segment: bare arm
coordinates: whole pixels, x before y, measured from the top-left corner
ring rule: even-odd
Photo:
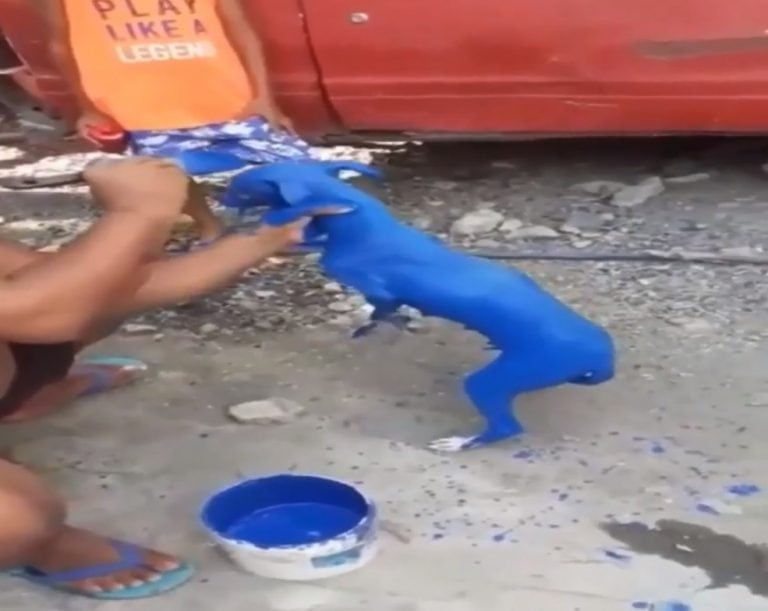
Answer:
[[[33,0],[33,4],[37,9],[47,26],[49,38],[48,47],[51,57],[64,78],[72,90],[77,100],[78,107],[81,112],[96,111],[83,89],[82,78],[72,51],[69,38],[69,30],[63,0]]]
[[[121,301],[128,304],[119,315],[126,316],[154,308],[173,305],[191,300],[224,288],[231,284],[249,269],[256,266],[283,248],[295,241],[283,232],[248,235],[235,235],[223,238],[203,250],[150,263],[145,266],[147,273],[142,286],[131,296]]]
[[[175,217],[145,216],[131,212],[109,213],[85,234],[61,252],[38,260],[0,279],[0,336],[6,341],[41,343],[76,340],[91,327],[94,321],[101,318],[106,303],[116,294],[124,292],[127,287],[143,284],[146,273],[142,270],[147,254],[148,247],[165,238],[169,233]]]
[[[229,40],[244,66],[249,77],[252,88],[267,105],[276,107],[276,103],[268,72],[262,43],[249,25],[245,11],[240,0],[215,0],[218,14]]]
[[[46,255],[22,244],[0,238],[0,277],[4,277],[25,267],[39,260]]]

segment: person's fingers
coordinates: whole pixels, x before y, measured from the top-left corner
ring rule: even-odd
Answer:
[[[98,139],[95,135],[92,129],[86,126],[78,129],[78,133],[80,137],[92,144],[98,146],[100,143]]]
[[[295,136],[296,132],[293,122],[290,118],[283,116],[280,123],[283,129],[284,129]]]

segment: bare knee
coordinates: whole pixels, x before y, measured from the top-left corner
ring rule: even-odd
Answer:
[[[0,489],[0,568],[6,568],[23,564],[56,535],[64,524],[65,510],[64,503],[53,494],[28,494],[12,489]]]

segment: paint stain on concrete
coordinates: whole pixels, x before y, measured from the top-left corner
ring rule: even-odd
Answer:
[[[734,585],[743,585],[756,595],[768,597],[768,547],[747,543],[733,536],[720,534],[703,526],[672,520],[661,520],[653,528],[639,522],[627,523],[605,523],[600,526],[606,533],[638,554],[653,555],[676,562],[682,565],[703,570],[710,578],[708,589],[722,588]]]

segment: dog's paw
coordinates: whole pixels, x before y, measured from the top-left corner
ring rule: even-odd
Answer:
[[[441,453],[454,453],[473,448],[477,445],[478,438],[477,436],[469,437],[455,436],[434,440],[428,444],[428,448],[433,451]]]

